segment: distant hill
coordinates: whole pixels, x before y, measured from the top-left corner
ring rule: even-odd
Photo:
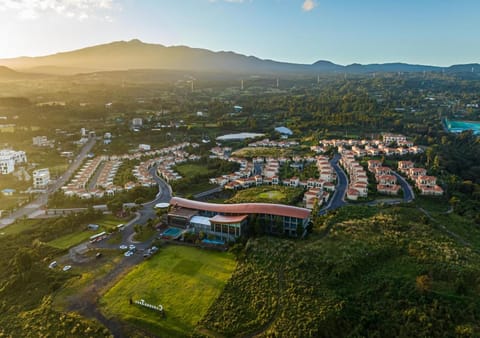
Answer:
[[[0,78],[11,78],[16,77],[20,74],[19,73],[9,68],[4,66],[0,66]]]
[[[480,72],[480,64],[456,65],[448,68],[400,63],[376,64],[363,65],[355,64],[344,66],[321,60],[312,64],[298,64],[259,59],[253,56],[248,56],[231,52],[214,52],[206,49],[192,48],[184,46],[176,46],[168,47],[158,44],[145,43],[137,40],[119,41],[41,57],[24,57],[9,59],[0,59],[0,64],[18,70],[27,71],[33,73],[44,73],[64,75],[105,71],[148,69],[175,70],[201,72],[256,74],[267,74],[296,73],[300,74],[313,73],[344,73],[401,72],[438,72],[442,71],[457,72],[471,72],[473,67],[474,72]]]

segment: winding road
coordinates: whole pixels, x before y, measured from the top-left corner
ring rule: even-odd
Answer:
[[[151,175],[156,182],[159,190],[154,200],[143,204],[141,209],[137,213],[136,217],[128,222],[125,226],[122,232],[122,239],[121,243],[126,245],[133,244],[139,249],[145,249],[149,247],[153,239],[145,242],[138,243],[133,241],[132,239],[134,232],[134,224],[138,224],[143,225],[147,223],[149,219],[153,219],[156,218],[156,214],[155,205],[159,203],[169,203],[171,199],[172,195],[171,187],[157,175],[156,165],[149,170]],[[118,244],[110,244],[106,241],[102,241],[95,244],[95,247],[100,248],[118,248]]]
[[[344,199],[345,195],[348,185],[348,180],[347,176],[343,170],[338,163],[341,157],[341,154],[335,154],[330,162],[336,173],[337,177],[337,183],[335,191],[332,197],[326,206],[319,211],[319,214],[322,215],[326,213],[330,210],[334,210],[339,208],[345,205],[346,203]]]

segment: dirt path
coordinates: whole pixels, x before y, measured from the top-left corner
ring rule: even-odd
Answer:
[[[103,277],[96,280],[90,285],[84,289],[78,294],[69,298],[68,300],[69,304],[68,310],[79,313],[81,315],[88,318],[95,318],[107,328],[114,337],[128,337],[125,333],[125,324],[122,323],[114,319],[107,318],[98,310],[98,301],[103,293],[105,291],[113,284],[126,274],[136,265],[140,263],[143,259],[142,254],[138,253],[133,256],[125,258]]]
[[[442,224],[436,219],[426,210],[422,208],[418,208],[418,209],[440,228],[443,231],[451,237],[455,239],[460,243],[465,246],[472,248],[475,252],[480,252],[472,246],[472,244],[462,237],[454,232],[450,230]],[[446,212],[443,214],[447,214],[452,213],[454,208],[450,209]]]

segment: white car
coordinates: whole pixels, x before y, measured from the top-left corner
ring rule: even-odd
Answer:
[[[136,246],[132,244],[130,245],[129,246],[129,250],[135,250],[136,248]]]
[[[125,258],[126,257],[129,257],[133,255],[134,253],[132,251],[128,251],[124,253]]]
[[[124,245],[120,245],[119,248],[122,250],[127,250],[128,248],[128,246],[123,244]]]
[[[69,265],[67,265],[63,267],[63,271],[67,271],[71,269],[72,267]]]

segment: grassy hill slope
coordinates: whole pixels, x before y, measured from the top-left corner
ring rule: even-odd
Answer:
[[[201,322],[200,331],[207,330],[229,336],[256,334],[261,336],[346,337],[426,336],[431,337],[460,336],[478,336],[480,332],[478,317],[480,313],[480,289],[477,284],[480,279],[480,255],[474,250],[449,237],[433,225],[416,209],[405,207],[378,209],[362,207],[348,207],[322,219],[311,239],[299,242],[268,238],[252,239],[247,243],[236,271],[222,294]],[[479,229],[472,229],[472,236],[478,237]]]

